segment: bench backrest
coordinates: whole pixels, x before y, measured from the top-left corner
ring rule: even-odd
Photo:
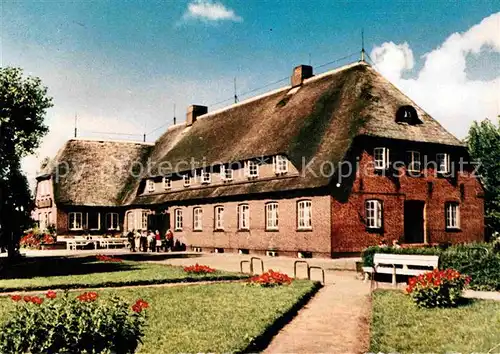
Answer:
[[[390,254],[376,253],[374,256],[374,265],[381,264],[401,265],[424,266],[436,268],[438,267],[439,256],[433,255],[417,255],[395,254]]]

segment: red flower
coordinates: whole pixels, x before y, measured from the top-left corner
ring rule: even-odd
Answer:
[[[51,299],[55,299],[57,297],[57,293],[55,291],[49,290],[46,294],[46,298]]]
[[[104,262],[122,262],[122,259],[117,258],[115,257],[103,255],[96,255],[97,260]]]
[[[290,284],[292,280],[289,276],[283,273],[273,271],[271,268],[269,271],[260,275],[255,276],[249,279],[249,282],[252,283],[259,284],[263,286],[272,286],[277,285]]]
[[[25,302],[31,302],[32,298],[31,296],[24,296],[23,299]]]
[[[98,294],[95,292],[85,292],[78,296],[77,295],[77,299],[82,302],[91,302],[95,301],[98,297]]]
[[[20,295],[11,295],[11,299],[16,302],[20,301],[22,298],[22,296]]]
[[[197,262],[195,265],[191,266],[184,267],[184,271],[188,273],[202,274],[213,273],[217,270],[205,265],[199,265]]]
[[[44,299],[37,296],[35,296],[31,298],[31,302],[35,304],[39,305],[43,303]]]
[[[142,299],[138,299],[134,305],[132,305],[132,310],[137,313],[139,313],[143,311],[141,310],[148,308],[150,304]]]

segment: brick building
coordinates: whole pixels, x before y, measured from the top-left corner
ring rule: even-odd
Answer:
[[[36,215],[43,225],[54,223],[60,235],[84,233],[121,233],[128,230],[149,228],[172,229],[176,238],[193,250],[330,257],[340,254],[357,252],[382,240],[416,244],[431,244],[481,241],[484,237],[483,190],[463,144],[365,62],[358,62],[315,76],[310,65],[294,68],[291,85],[213,112],[208,112],[205,106],[190,106],[185,123],[172,126],[153,144],[75,139],[69,140],[38,178]]]

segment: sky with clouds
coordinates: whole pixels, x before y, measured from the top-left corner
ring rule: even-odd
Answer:
[[[54,155],[64,142],[73,135],[76,114],[80,137],[142,140],[143,134],[148,132],[147,141],[154,141],[173,121],[174,112],[179,122],[184,121],[186,108],[189,104],[203,104],[214,110],[232,102],[235,77],[238,96],[243,99],[286,84],[293,67],[299,64],[312,64],[316,74],[359,59],[360,33],[364,27],[366,49],[376,68],[459,138],[464,138],[472,121],[488,117],[494,119],[500,114],[500,2],[491,0],[459,1],[350,1],[312,0],[308,1],[266,0],[253,1],[233,0],[149,0],[145,1],[121,0],[79,0],[74,1],[38,0],[2,0],[0,4],[0,62],[2,66],[19,66],[28,74],[39,76],[48,87],[55,105],[48,113],[47,120],[50,130],[37,154],[23,160],[23,168],[33,180],[42,157]]]

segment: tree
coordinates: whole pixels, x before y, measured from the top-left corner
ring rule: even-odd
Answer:
[[[0,69],[0,230],[1,234],[0,239],[1,243],[8,246],[10,256],[14,255],[15,246],[19,241],[23,228],[27,226],[33,205],[26,178],[22,173],[20,167],[21,158],[33,153],[39,146],[42,138],[48,131],[48,127],[43,123],[47,111],[52,105],[52,98],[47,96],[47,88],[43,86],[40,79],[35,77],[24,77],[22,69],[7,67]]]
[[[467,142],[470,154],[475,159],[480,162],[479,173],[485,188],[485,222],[490,231],[500,231],[500,126],[496,126],[492,121],[486,119],[480,122],[474,122],[469,131]]]

